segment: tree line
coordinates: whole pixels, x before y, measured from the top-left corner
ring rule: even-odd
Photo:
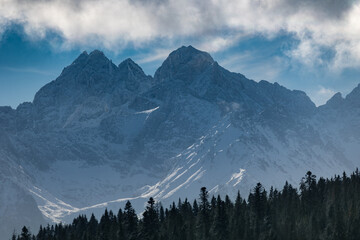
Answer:
[[[320,240],[324,239],[345,240],[360,239],[360,174],[357,170],[348,177],[344,172],[342,176],[337,175],[330,179],[319,178],[319,180],[309,171],[302,179],[298,189],[286,182],[281,190],[272,188],[267,192],[259,182],[252,190],[246,200],[238,193],[236,198],[233,202],[227,195],[223,200],[220,195],[210,197],[205,187],[201,188],[199,198],[190,203],[187,199],[172,203],[168,208],[164,208],[160,203],[155,203],[154,199],[150,198],[141,218],[138,217],[130,201],[116,213],[106,210],[98,221],[93,214],[89,219],[85,215],[81,215],[73,220],[72,224],[56,224],[51,226],[41,227],[36,235],[32,235],[26,227],[23,228],[20,235],[13,234],[12,240],[170,240],[262,240],[286,240],[290,239],[295,240],[309,239]]]

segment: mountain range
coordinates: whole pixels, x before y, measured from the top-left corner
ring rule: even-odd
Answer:
[[[276,83],[249,80],[242,74],[230,72],[222,67],[207,53],[188,46],[184,46],[172,52],[158,69],[153,77],[145,74],[139,65],[130,59],[125,60],[117,66],[100,51],[84,52],[70,65],[65,68],[57,79],[47,84],[36,93],[33,101],[21,104],[15,109],[0,106],[0,233],[1,239],[8,239],[14,229],[27,225],[36,233],[39,225],[49,222],[68,222],[78,214],[103,213],[104,208],[116,210],[130,199],[139,214],[143,210],[145,201],[151,196],[166,206],[180,198],[197,199],[200,187],[206,186],[210,194],[228,194],[233,199],[239,189],[245,197],[256,183],[260,182],[266,187],[283,185],[286,180],[295,186],[308,169],[320,176],[330,177],[343,171],[353,171],[360,164],[360,85],[344,98],[338,92],[324,105],[317,107],[303,91],[290,90]]]

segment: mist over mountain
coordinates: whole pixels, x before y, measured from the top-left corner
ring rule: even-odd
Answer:
[[[105,207],[117,209],[129,199],[140,213],[147,199],[152,196],[166,206],[183,196],[197,198],[200,187],[205,186],[210,190],[210,194],[228,194],[234,197],[239,189],[245,196],[258,181],[265,186],[283,186],[285,179],[296,185],[307,170],[327,178],[340,171],[352,171],[360,164],[360,85],[344,98],[338,92],[323,106],[317,107],[304,92],[288,89],[278,84],[265,81],[255,82],[238,73],[231,72],[223,68],[207,53],[189,46],[180,48],[172,52],[152,77],[145,74],[139,65],[128,58],[117,66],[100,51],[84,52],[70,65],[66,67],[58,78],[40,89],[31,103],[23,103],[15,109],[0,106],[0,180],[5,183],[0,188],[0,216],[11,216],[12,221],[6,221],[1,217],[5,228],[0,230],[0,236],[10,236],[14,228],[19,229],[23,224],[32,226],[49,222],[68,221],[79,214],[102,213]],[[15,208],[25,209],[19,219],[16,211],[8,211]]]

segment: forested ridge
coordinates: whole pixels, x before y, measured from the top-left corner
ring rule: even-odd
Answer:
[[[13,234],[12,239],[26,240],[30,239],[43,240],[164,240],[231,240],[244,239],[248,240],[267,239],[307,239],[332,239],[341,240],[360,239],[360,174],[358,169],[349,176],[344,173],[330,179],[318,178],[309,171],[302,179],[298,189],[286,182],[283,188],[279,190],[272,188],[267,192],[260,182],[254,187],[246,199],[238,193],[236,199],[232,200],[226,195],[224,199],[219,196],[210,196],[205,187],[201,188],[199,198],[190,203],[187,199],[178,201],[165,209],[160,203],[156,203],[151,197],[144,212],[138,217],[130,202],[126,203],[125,208],[120,210],[116,213],[106,210],[99,221],[93,215],[89,217],[82,215],[75,218],[71,224],[61,224],[42,226],[36,235],[32,235],[25,226],[20,235]]]

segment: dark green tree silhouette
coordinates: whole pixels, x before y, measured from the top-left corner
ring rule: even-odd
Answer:
[[[20,240],[31,240],[31,234],[27,227],[25,225],[22,229],[20,236]]]
[[[148,204],[144,213],[143,212],[142,232],[142,239],[151,240],[155,240],[159,239],[159,221],[157,212],[155,208],[155,201],[151,196],[148,202],[148,203]]]

